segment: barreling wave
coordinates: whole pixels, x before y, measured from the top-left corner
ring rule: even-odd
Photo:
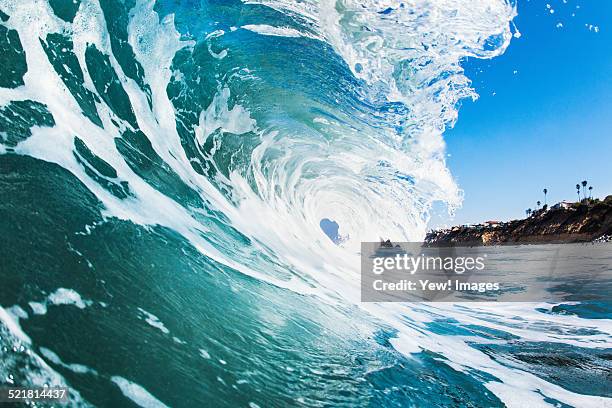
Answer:
[[[160,0],[0,0],[3,61],[5,65],[0,85],[0,153],[17,153],[57,164],[75,176],[99,202],[104,220],[118,219],[149,228],[161,226],[182,235],[203,256],[255,278],[302,294],[315,294],[330,302],[359,302],[357,261],[360,242],[387,239],[413,241],[423,238],[432,205],[440,201],[451,211],[461,204],[462,194],[445,164],[444,130],[455,122],[460,100],[477,97],[460,65],[466,57],[492,58],[504,52],[514,34],[510,24],[516,13],[515,3],[507,0],[428,0],[216,1],[203,2]],[[393,345],[406,355],[424,348],[442,353],[444,336],[426,335],[414,326],[406,326],[396,306],[367,305],[362,307],[400,331]],[[483,372],[493,372],[505,384],[490,388],[508,401],[512,387],[533,390],[465,344],[446,339],[446,346],[462,352],[450,365],[460,366],[462,357]],[[341,239],[337,246],[319,227],[324,217],[338,222]],[[574,394],[561,391],[561,401],[573,401]],[[427,320],[421,310],[411,317]],[[545,389],[546,381],[529,379]]]
[[[294,235],[302,243],[322,242],[321,249],[329,245],[318,225],[322,218],[331,218],[339,224],[345,247],[355,250],[358,242],[386,237],[417,240],[423,236],[432,202],[441,201],[452,209],[461,203],[461,194],[446,166],[442,131],[456,119],[458,100],[475,95],[459,63],[466,57],[491,58],[503,52],[511,38],[509,22],[515,14],[514,5],[501,1],[478,1],[465,8],[456,2],[277,2],[213,3],[195,10],[191,3],[149,2],[15,2],[5,1],[6,26],[19,32],[27,68],[22,77],[23,86],[2,90],[3,105],[29,100],[55,119],[53,128],[44,130],[58,136],[32,137],[9,148],[62,164],[90,186],[112,215],[145,223],[177,227],[178,218],[189,219],[176,229],[196,229],[199,222],[192,212],[206,202],[229,218],[224,222],[264,242],[276,234],[285,242]],[[129,198],[115,195],[106,182],[87,174],[87,165],[79,161],[78,145],[108,163],[129,186]],[[143,155],[154,163],[156,175],[145,175],[134,155]],[[169,219],[159,208],[170,206],[182,215]],[[254,232],[253,217],[263,220]],[[280,224],[288,229],[273,231]]]

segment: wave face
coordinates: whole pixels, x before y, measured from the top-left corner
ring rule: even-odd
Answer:
[[[440,1],[348,0],[296,1],[89,0],[0,0],[2,71],[0,79],[0,167],[3,183],[3,235],[15,237],[3,243],[8,254],[1,292],[2,337],[5,347],[0,373],[11,380],[71,385],[72,404],[117,405],[128,399],[141,406],[185,405],[248,406],[399,404],[442,406],[472,402],[478,406],[512,405],[514,392],[534,406],[548,402],[600,403],[533,376],[519,381],[516,368],[505,368],[463,339],[447,337],[459,318],[476,322],[484,315],[448,306],[425,306],[408,311],[397,305],[359,305],[358,249],[360,241],[423,239],[432,203],[441,201],[451,211],[461,204],[461,193],[446,166],[443,131],[456,120],[459,100],[476,97],[460,64],[465,57],[492,58],[504,52],[511,39],[515,4],[504,0]],[[339,227],[336,244],[320,229],[321,219],[335,220]],[[517,329],[509,337],[545,342],[555,337]],[[491,319],[482,318],[487,338],[500,340]],[[453,316],[440,332],[427,326],[442,316]],[[535,311],[527,308],[497,315],[500,320]]]

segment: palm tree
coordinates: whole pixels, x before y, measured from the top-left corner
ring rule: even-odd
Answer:
[[[586,180],[585,180],[583,181],[582,181],[583,193],[584,198],[586,199],[586,188],[587,184],[588,184]]]
[[[588,187],[589,191],[589,198],[593,199],[592,198],[592,193],[593,187],[591,186]]]
[[[579,203],[581,201],[580,196],[580,184],[576,184],[576,187],[579,200],[578,199]]]
[[[530,208],[529,207],[526,211],[526,212],[529,217],[532,213],[532,209]]]
[[[541,204],[540,200],[539,202],[538,200],[536,204],[537,204],[537,206],[538,210]]]
[[[545,198],[544,203],[546,206],[547,200],[547,192],[548,192],[547,188],[544,188],[543,191]]]

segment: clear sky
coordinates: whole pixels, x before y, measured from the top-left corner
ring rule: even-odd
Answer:
[[[594,196],[603,197],[612,193],[612,0],[518,0],[518,17],[514,21],[522,35],[513,39],[505,54],[492,60],[470,59],[463,64],[480,98],[475,102],[463,101],[456,126],[445,133],[449,153],[448,165],[465,195],[463,208],[457,211],[455,219],[448,222],[434,216],[430,225],[474,223],[489,220],[505,220],[524,217],[525,209],[535,208],[537,200],[544,201],[543,188],[549,188],[548,203],[577,199],[575,184],[586,179],[594,188]]]

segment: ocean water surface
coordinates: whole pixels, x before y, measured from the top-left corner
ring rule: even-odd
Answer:
[[[570,297],[559,303],[360,303],[359,245],[383,237],[406,241],[422,240],[433,203],[456,209],[463,197],[445,163],[444,130],[456,121],[459,100],[476,97],[460,64],[466,57],[490,59],[502,54],[518,32],[511,22],[517,12],[513,1],[275,0],[0,0],[0,335],[0,385],[62,385],[70,388],[69,406],[283,407],[294,406],[456,407],[549,406],[600,407],[612,405],[612,325],[610,321],[609,281],[594,290],[592,302]],[[506,251],[504,261],[538,261],[547,255],[547,246]],[[576,271],[576,278],[610,268],[610,259],[602,255],[601,262]],[[327,236],[322,225],[333,225],[334,239]]]

